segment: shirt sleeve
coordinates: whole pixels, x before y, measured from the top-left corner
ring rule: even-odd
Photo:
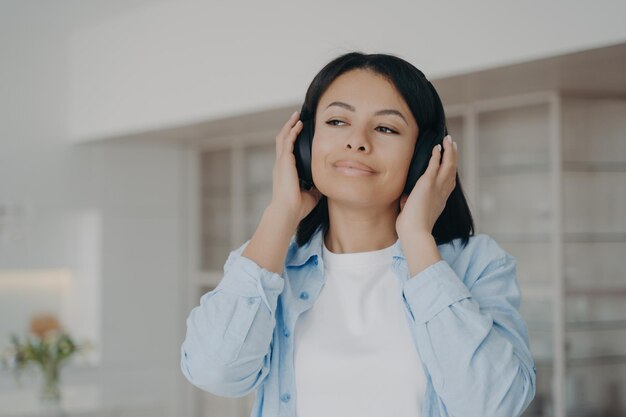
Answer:
[[[284,288],[284,277],[261,267],[255,262],[241,254],[250,241],[250,239],[239,248],[231,252],[224,266],[224,276],[216,288],[204,294],[200,300],[200,305],[193,308],[186,321],[187,329],[185,338],[181,346],[181,369],[186,379],[199,388],[219,396],[232,397],[243,397],[258,387],[269,373],[273,334],[276,322],[275,315],[278,297]]]
[[[534,398],[536,387],[536,369],[530,352],[527,328],[519,312],[520,294],[516,276],[516,259],[501,249],[497,257],[492,257],[480,271],[467,280],[472,283],[469,289],[445,260],[438,261],[405,282],[403,296],[414,320],[416,343],[423,362],[430,375],[439,400],[451,416],[472,416],[509,417],[521,415]]]

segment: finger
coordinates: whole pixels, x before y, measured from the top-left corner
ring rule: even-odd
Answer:
[[[441,156],[440,145],[436,145],[433,149],[429,163],[425,172],[425,175],[431,176],[435,178],[439,168]]]
[[[437,180],[440,185],[446,185],[451,186],[455,179],[457,168],[458,154],[452,142],[450,134],[443,139],[444,153]]]
[[[440,173],[445,175],[449,175],[451,171],[455,170],[457,158],[457,153],[453,146],[451,136],[447,135],[444,139],[442,144],[444,149],[444,154],[441,162],[441,166]]]
[[[281,154],[285,136],[286,136],[293,127],[298,119],[299,111],[295,111],[290,117],[279,132],[276,137],[276,155],[278,156]]]
[[[284,141],[283,148],[283,152],[293,153],[295,141],[297,137],[303,126],[302,120],[298,120],[294,126],[289,132]]]

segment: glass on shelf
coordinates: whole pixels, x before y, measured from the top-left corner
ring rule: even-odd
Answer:
[[[202,270],[222,270],[230,250],[231,201],[230,181],[231,163],[231,150],[204,151],[201,155],[201,168],[200,183],[201,187],[200,200],[200,262]]]
[[[623,302],[626,295],[626,287],[619,290],[609,290],[605,292],[599,292],[593,288],[566,289],[565,296],[565,316],[568,323],[573,323],[574,329],[577,323],[596,323],[597,326],[602,326],[602,322],[606,328],[612,322],[615,326],[619,323],[626,324],[626,303]]]
[[[504,235],[534,237],[547,235],[547,231],[551,230],[553,220],[551,202],[550,183],[545,175],[541,173],[528,172],[523,174],[482,177],[479,182],[479,229],[490,235]]]
[[[520,310],[521,315],[528,328],[530,350],[534,360],[543,363],[551,363],[553,359],[553,339],[554,329],[552,308],[553,304],[545,300],[523,297],[521,301]]]
[[[626,172],[577,172],[563,172],[563,206],[564,228],[565,233],[612,234],[626,234]]]
[[[626,126],[626,102],[622,99],[594,98],[583,98],[565,97],[562,101],[562,153],[564,161],[582,161],[594,163],[594,166],[601,167],[603,163],[611,165],[617,162],[626,162],[626,142],[625,138]]]
[[[589,326],[586,330],[566,331],[566,358],[571,364],[582,363],[626,362],[626,345],[624,342],[626,339],[626,328],[622,321],[622,328],[597,329]],[[566,330],[570,327],[566,325]]]
[[[553,330],[553,307],[552,303],[544,299],[534,298],[525,298],[522,296],[520,307],[520,313],[529,327],[537,330],[549,332]]]
[[[546,289],[550,287],[554,284],[553,260],[553,247],[552,243],[548,241],[542,242],[514,242],[503,240],[498,242],[502,248],[516,258],[517,264],[517,276],[519,284],[524,289]],[[546,296],[550,296],[549,292]]]
[[[549,114],[549,107],[547,102],[519,107],[481,112],[478,116],[478,147],[477,151],[479,164],[479,171],[493,167],[506,167],[514,165],[543,165],[548,166],[550,161]]]
[[[551,364],[554,358],[553,351],[553,330],[546,330],[547,327],[537,328],[535,323],[528,323],[529,344],[531,353],[534,361],[545,364],[547,363]]]
[[[205,195],[202,199],[202,210],[201,225],[202,235],[208,239],[210,244],[226,243],[230,243],[231,209],[231,202],[230,198],[214,197]]]
[[[268,144],[254,145],[246,148],[246,174],[245,176],[248,189],[259,187],[265,187],[269,182],[271,191],[272,178],[276,155],[276,147],[274,142]]]
[[[619,364],[592,364],[585,366],[567,368],[565,387],[566,405],[567,415],[584,417],[593,416],[626,416],[626,362]]]
[[[246,236],[252,236],[256,230],[259,224],[264,211],[271,202],[272,192],[271,187],[270,190],[258,190],[258,192],[250,193],[247,195],[246,202]]]
[[[567,288],[592,288],[596,290],[612,290],[621,288],[626,289],[626,281],[624,271],[624,261],[626,253],[626,241],[619,242],[565,242],[563,246],[563,257],[565,282]]]
[[[203,192],[215,192],[219,190],[226,192],[230,191],[231,165],[231,151],[227,149],[228,150],[219,150],[203,152],[201,155],[201,184]]]

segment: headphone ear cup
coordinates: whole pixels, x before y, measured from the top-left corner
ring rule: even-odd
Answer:
[[[435,132],[431,129],[428,129],[418,137],[413,157],[410,164],[408,172],[407,179],[403,192],[403,194],[409,195],[420,177],[423,175],[427,168],[432,154],[432,150],[436,144],[442,143],[444,136]]]
[[[300,120],[303,122],[303,126],[294,143],[294,153],[296,162],[296,166],[301,187],[309,191],[313,187],[313,183],[311,165],[311,153],[313,134],[313,120],[306,118],[302,119],[302,112]]]

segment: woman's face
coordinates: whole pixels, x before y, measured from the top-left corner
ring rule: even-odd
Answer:
[[[418,126],[408,106],[393,85],[380,75],[368,70],[356,69],[345,73],[335,79],[321,97],[317,107],[314,137],[312,144],[312,173],[314,182],[318,190],[330,199],[356,207],[389,205],[400,197],[405,184],[418,133]],[[370,169],[363,170],[346,167],[352,165],[351,160],[366,165]]]

